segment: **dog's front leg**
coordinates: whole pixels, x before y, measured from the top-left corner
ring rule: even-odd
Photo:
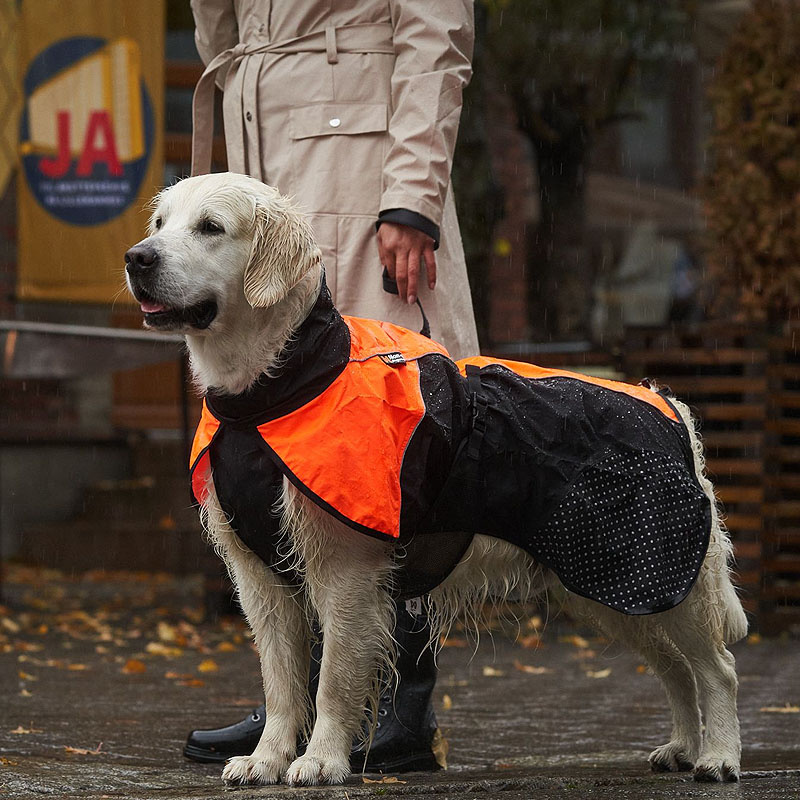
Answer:
[[[304,611],[295,595],[297,590],[289,587],[256,556],[248,551],[239,550],[226,556],[237,587],[239,599],[253,633],[260,660],[265,694],[266,716],[265,725],[260,741],[251,755],[231,758],[223,771],[223,780],[228,783],[245,784],[273,784],[280,781],[296,753],[297,737],[307,714],[307,686],[309,655],[308,645],[309,635]]]
[[[394,650],[392,635],[395,607],[384,585],[390,568],[385,546],[343,528],[333,549],[323,546],[315,553],[320,557],[307,564],[307,584],[312,603],[318,615],[323,639],[323,652],[316,702],[316,720],[306,753],[292,763],[286,775],[286,782],[293,785],[335,784],[344,782],[350,773],[350,756],[353,740],[363,722],[365,705],[376,691],[379,668],[391,664]]]

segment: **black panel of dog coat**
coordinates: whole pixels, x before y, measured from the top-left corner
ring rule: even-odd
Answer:
[[[495,364],[480,370],[480,390],[485,401],[481,432],[463,434],[446,483],[427,518],[420,521],[419,533],[439,536],[453,530],[487,534],[513,543],[553,570],[568,590],[628,614],[656,613],[677,605],[690,591],[707,550],[711,523],[711,505],[696,478],[690,440],[685,426],[668,418],[656,407],[623,393],[570,377],[526,378]],[[446,361],[439,359],[427,368],[447,369]],[[465,378],[462,397],[470,392]]]
[[[254,427],[238,428],[231,425],[222,425],[210,445],[211,464],[219,466],[213,473],[215,489],[219,503],[231,527],[244,544],[270,567],[293,583],[299,582],[288,553],[287,542],[281,530],[280,504],[283,487],[283,476],[265,449],[260,435]]]

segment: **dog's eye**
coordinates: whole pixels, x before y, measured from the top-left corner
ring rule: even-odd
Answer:
[[[155,229],[159,230],[162,226],[162,219],[161,217],[157,217],[154,221],[154,225]]]
[[[198,229],[201,233],[210,234],[219,234],[224,233],[223,227],[213,220],[208,219],[201,221]]]

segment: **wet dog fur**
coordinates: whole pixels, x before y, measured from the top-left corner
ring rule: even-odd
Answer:
[[[391,596],[393,546],[356,532],[334,519],[284,481],[281,513],[303,584],[301,592],[291,589],[236,537],[218,503],[212,487],[201,513],[206,530],[230,571],[260,656],[267,714],[262,736],[252,755],[232,758],[224,768],[223,779],[230,784],[341,784],[348,776],[350,747],[365,718],[364,708],[376,702],[380,676],[392,675],[394,606]],[[184,332],[194,379],[201,393],[210,386],[233,395],[244,391],[263,373],[280,376],[280,354],[317,299],[322,275],[321,255],[305,217],[274,189],[248,177],[227,173],[188,178],[155,197],[148,236],[126,253],[128,287],[145,310],[146,327]],[[705,476],[702,447],[685,404],[673,401],[691,433],[697,475],[714,508],[710,546],[697,581],[687,599],[674,609],[656,615],[628,616],[561,590],[566,609],[638,654],[663,683],[673,715],[671,740],[649,754],[653,770],[693,770],[698,780],[731,781],[740,777],[740,738],[736,707],[737,679],[733,657],[726,647],[746,635],[747,621],[730,579],[731,546],[714,503],[713,487]],[[455,570],[428,598],[433,647],[459,613],[477,617],[487,600],[508,597],[524,601],[560,584],[555,576],[511,544],[478,535]],[[311,617],[318,619],[325,641],[314,719],[307,690]],[[308,727],[312,731],[305,754],[296,757],[297,734]]]

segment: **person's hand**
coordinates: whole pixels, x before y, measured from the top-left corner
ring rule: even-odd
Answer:
[[[434,290],[436,279],[436,264],[434,252],[434,240],[418,229],[405,225],[388,222],[383,222],[378,229],[377,234],[378,249],[381,263],[387,270],[389,274],[397,283],[400,298],[412,305],[417,300],[420,275],[423,265],[426,271],[429,289]]]

